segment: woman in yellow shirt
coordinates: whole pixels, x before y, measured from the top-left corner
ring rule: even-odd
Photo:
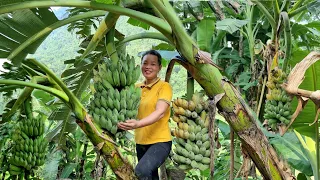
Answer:
[[[141,99],[138,111],[137,120],[133,119],[118,123],[118,127],[124,130],[128,130],[135,129],[135,137],[137,156],[139,161],[135,169],[135,173],[139,178],[144,180],[159,179],[158,173],[158,169],[168,156],[171,150],[172,141],[170,132],[169,123],[168,123],[170,115],[170,104],[172,97],[172,89],[169,83],[163,81],[158,77],[158,73],[161,69],[161,56],[156,50],[151,50],[144,53],[141,59],[141,71],[146,80],[142,83],[136,85],[141,88]]]

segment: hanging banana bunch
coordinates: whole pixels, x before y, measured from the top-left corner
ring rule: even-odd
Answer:
[[[135,66],[134,58],[128,55],[126,56],[121,56],[119,61],[115,66],[109,61],[98,65],[98,71],[94,71],[94,84],[95,92],[93,98],[90,103],[89,112],[92,116],[95,122],[102,128],[115,135],[117,134],[118,130],[117,123],[129,119],[135,119],[136,117],[139,104],[141,91],[139,88],[135,88],[134,84],[138,79],[140,75],[140,65]]]
[[[207,110],[208,106],[207,101],[204,100],[202,95],[198,93],[195,93],[190,101],[184,99],[178,98],[173,102],[173,108],[174,114],[172,119],[177,123],[177,127],[174,131],[175,140],[175,147],[174,151],[173,160],[178,164],[180,169],[187,170],[192,168],[197,169],[204,170],[209,168],[210,162],[210,146],[208,130],[209,118],[207,114]]]
[[[11,150],[11,156],[9,159],[9,173],[12,175],[19,175],[43,165],[44,164],[47,152],[47,148],[48,142],[44,136],[44,130],[45,126],[44,123],[45,117],[40,114],[36,117],[33,118],[32,111],[26,111],[27,117],[21,116],[15,127],[15,129],[12,134],[13,146]],[[30,101],[26,103],[31,103]]]
[[[291,106],[292,98],[288,96],[288,95],[285,90],[281,89],[281,84],[285,81],[286,77],[286,74],[280,69],[277,68],[273,69],[268,79],[269,79],[266,85],[269,89],[269,91],[265,98],[267,98],[265,108],[264,119],[268,121],[268,125],[271,129],[275,131],[278,129],[278,125],[282,124],[287,125],[290,123],[291,117],[292,115],[291,110]]]

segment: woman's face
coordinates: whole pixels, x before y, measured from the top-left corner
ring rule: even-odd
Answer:
[[[158,62],[158,57],[154,55],[150,54],[148,54],[143,57],[141,68],[143,76],[148,80],[152,80],[156,78],[159,71],[160,71],[161,67]]]

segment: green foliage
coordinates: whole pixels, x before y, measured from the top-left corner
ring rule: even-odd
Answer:
[[[57,21],[57,19],[53,12],[46,8],[38,8],[36,9],[27,9],[8,14],[4,14],[0,15],[0,19],[2,19],[0,26],[2,32],[6,32],[6,36],[1,36],[1,42],[3,48],[0,49],[0,58],[7,58],[9,54],[13,52],[17,48],[18,48],[20,44],[47,26]],[[35,51],[45,38],[45,36],[31,45],[12,59],[12,63],[16,65],[20,65],[22,60],[26,57],[28,53],[34,53]]]
[[[231,34],[237,31],[242,27],[248,23],[248,21],[247,20],[231,19],[225,19],[217,22],[217,26],[216,28],[220,30],[224,30],[230,33]]]
[[[196,32],[197,30],[197,43],[200,49],[204,51],[210,52],[212,41],[213,39],[209,37],[213,37],[213,35],[215,31],[215,20],[213,19],[204,19],[202,20],[201,20],[197,27]]]
[[[30,76],[38,76],[37,72],[41,74],[44,74],[42,70],[41,70],[37,67],[28,61],[24,61],[22,66],[17,67],[7,62],[3,63],[3,68],[8,72],[2,73],[0,73],[0,78],[3,79],[8,79],[26,81],[30,81]],[[18,89],[23,88],[22,86],[12,85],[7,85],[1,84],[0,87],[0,92],[2,92],[5,97],[11,98],[15,90],[16,91]]]
[[[68,163],[62,171],[60,178],[68,178],[73,171],[77,166],[79,164],[73,163]]]
[[[251,81],[251,73],[249,72],[243,72],[239,75],[238,80],[238,81],[234,84],[239,86],[245,91],[249,89],[249,88],[257,85],[258,84],[257,80],[255,80]]]
[[[138,20],[131,18],[129,18],[127,22],[128,23],[134,26],[140,27],[146,30],[149,30],[150,29],[150,25],[147,24]]]
[[[294,133],[290,132],[291,133],[287,133],[282,137],[278,135],[277,135],[273,138],[270,139],[270,142],[286,161],[295,169],[307,175],[308,176],[312,176],[312,173],[313,174],[311,165],[306,154],[302,149],[303,149],[299,141]]]
[[[82,20],[70,23],[67,27],[68,31],[71,32],[75,33],[77,35],[81,38],[85,38],[91,35],[93,31],[93,28],[97,29],[97,23],[99,22],[99,18],[87,18]],[[82,13],[91,11],[90,9],[82,8],[70,8],[72,9],[67,9],[68,15],[68,17],[71,17]]]
[[[64,157],[62,157],[62,152],[61,150],[59,151],[54,151],[49,154],[45,164],[44,165],[39,171],[40,171],[40,176],[45,179],[49,180],[53,180],[57,179],[59,164],[60,160]]]
[[[112,4],[116,1],[114,0],[95,0],[95,2],[107,4]]]

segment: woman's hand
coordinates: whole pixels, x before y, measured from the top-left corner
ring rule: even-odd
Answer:
[[[140,127],[140,125],[139,121],[138,121],[134,119],[130,119],[128,120],[124,121],[126,122],[119,122],[118,125],[119,128],[125,130],[130,130],[135,129]]]

